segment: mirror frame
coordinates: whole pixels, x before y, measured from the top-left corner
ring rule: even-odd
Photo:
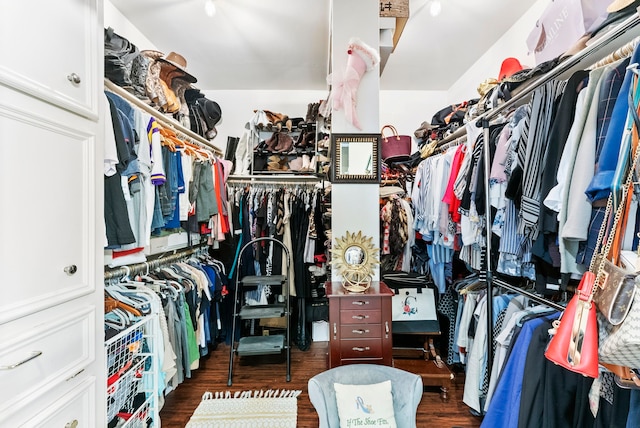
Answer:
[[[369,288],[374,271],[375,266],[379,265],[378,255],[379,249],[374,246],[372,237],[363,235],[361,231],[354,233],[346,231],[344,236],[335,239],[335,243],[331,249],[331,266],[342,278],[342,284],[345,289],[351,292],[363,292]],[[363,253],[363,262],[359,265],[355,266],[348,264],[345,255],[347,250],[352,247],[357,247],[361,249]],[[361,280],[352,281],[353,278],[360,278]]]
[[[379,153],[381,134],[353,133],[333,133],[331,137],[332,165],[332,182],[341,183],[380,183],[380,160]],[[371,143],[373,147],[372,160],[372,170],[371,174],[340,174],[340,163],[342,155],[341,150],[342,143],[356,144]]]

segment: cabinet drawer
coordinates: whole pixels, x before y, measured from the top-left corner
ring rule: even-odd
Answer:
[[[28,421],[17,426],[26,428],[53,427],[64,428],[87,427],[94,426],[97,420],[96,411],[96,385],[95,378],[91,377],[84,380],[70,392],[64,395],[41,412],[31,406],[29,414],[36,414],[36,416]]]
[[[95,177],[87,165],[95,154],[95,135],[72,128],[75,123],[87,121],[69,113],[49,118],[26,110],[35,104],[24,95],[17,94],[20,107],[4,104],[8,99],[0,98],[0,184],[0,199],[4,204],[0,214],[0,224],[5,225],[0,242],[0,256],[5,292],[0,300],[0,324],[25,316],[94,291],[95,266],[91,264],[95,257],[95,245],[92,240],[95,228]],[[47,256],[30,259],[27,255],[34,251],[34,244],[38,252]],[[19,177],[17,163],[24,163],[23,176]],[[29,135],[28,142],[23,138]]]
[[[350,311],[340,311],[340,324],[356,324],[375,323],[379,324],[382,318],[380,310],[366,311],[368,310],[354,310]]]
[[[343,340],[340,342],[341,352],[341,359],[374,358],[382,358],[382,346],[381,339],[377,338],[378,339],[373,339],[351,340]]]
[[[2,40],[2,57],[0,61],[0,82],[94,120],[98,118],[97,96],[102,85],[102,59],[103,29],[98,26],[98,0],[59,0],[58,1],[40,2],[36,5],[32,2],[2,1],[0,18],[0,40]]]
[[[341,325],[340,330],[341,338],[345,339],[372,338],[381,338],[381,324],[353,324],[351,325]]]
[[[86,308],[56,319],[49,319],[21,336],[19,329],[19,322],[16,322],[16,334],[9,340],[0,340],[0,385],[5,385],[0,390],[0,415],[9,413],[9,410],[28,400],[49,390],[80,372],[95,359],[95,308]]]
[[[353,297],[345,298],[340,299],[340,310],[371,310],[380,309],[381,305],[379,297],[361,296],[357,297]]]

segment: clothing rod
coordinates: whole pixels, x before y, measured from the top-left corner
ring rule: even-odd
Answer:
[[[172,253],[168,255],[161,255],[154,259],[148,261],[109,269],[105,269],[104,275],[104,279],[107,280],[115,278],[121,278],[125,276],[141,273],[158,268],[158,267],[170,264],[192,255],[206,248],[206,244],[200,244],[193,247],[180,250],[176,250]]]
[[[213,151],[216,155],[221,156],[223,155],[223,151],[209,141],[189,130],[173,119],[169,118],[140,100],[129,92],[105,78],[104,80],[104,84],[107,89],[112,92],[123,98],[132,104],[150,114],[159,122],[166,126],[175,130],[192,140],[193,143]]]
[[[563,311],[566,309],[561,305],[556,303],[548,300],[544,298],[522,289],[514,286],[500,279],[495,278],[493,282],[500,287],[514,292],[525,296],[532,300],[555,309],[559,311]]]
[[[534,90],[571,69],[575,66],[622,36],[632,28],[640,23],[640,16],[637,11],[634,15],[629,17],[617,26],[598,39],[592,44],[566,59],[549,72],[530,83],[516,93],[510,100],[495,108],[487,111],[473,120],[478,122],[483,119],[493,119],[500,113],[521,103],[524,99],[532,94]],[[466,134],[466,128],[462,126],[447,137],[438,142],[438,147],[454,140]]]
[[[298,185],[314,185],[317,183],[321,183],[325,180],[318,180],[317,177],[312,176],[306,180],[301,180],[301,176],[270,176],[249,178],[245,177],[241,178],[236,176],[229,176],[227,180],[228,185],[236,184],[259,185],[273,185],[277,184]]]

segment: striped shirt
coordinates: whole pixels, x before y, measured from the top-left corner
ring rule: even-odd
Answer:
[[[523,135],[527,134],[527,139],[524,162],[522,163],[523,169],[523,194],[521,204],[520,221],[518,227],[519,233],[529,235],[533,239],[537,238],[538,230],[537,226],[540,210],[541,196],[540,192],[541,186],[541,177],[544,166],[548,143],[548,136],[554,115],[557,100],[566,86],[566,81],[552,80],[535,90],[531,102],[532,106],[528,132],[523,131]]]

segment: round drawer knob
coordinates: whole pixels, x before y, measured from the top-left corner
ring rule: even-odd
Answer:
[[[65,425],[65,428],[77,428],[79,423],[78,420],[73,420]]]
[[[81,79],[79,75],[75,73],[72,73],[67,76],[67,79],[71,82],[75,84],[79,84],[81,83]]]
[[[75,274],[77,271],[77,266],[75,265],[69,265],[64,268],[64,272],[68,275],[70,276]]]

